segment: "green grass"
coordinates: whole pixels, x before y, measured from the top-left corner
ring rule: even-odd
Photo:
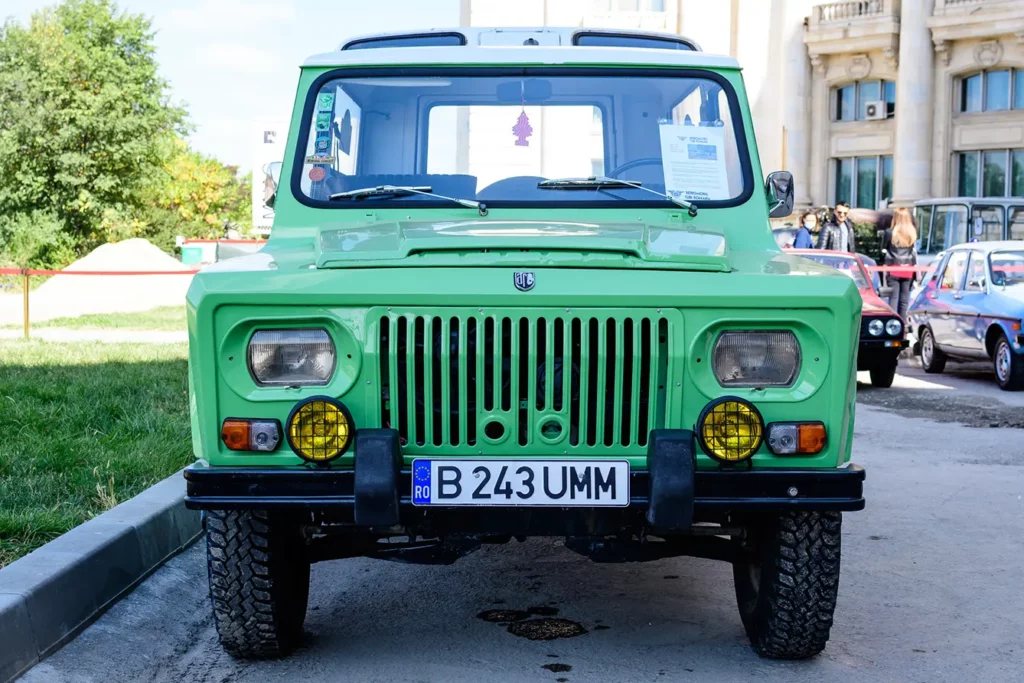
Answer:
[[[186,329],[186,313],[184,305],[158,308],[145,312],[127,313],[91,314],[71,318],[60,318],[32,324],[32,328],[101,329],[121,329],[175,331]]]
[[[6,564],[175,472],[192,460],[187,393],[187,344],[75,344],[11,341],[0,341],[0,568]]]

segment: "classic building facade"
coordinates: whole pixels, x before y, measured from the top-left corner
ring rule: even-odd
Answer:
[[[874,208],[889,201],[906,205],[920,198],[954,195],[985,196],[1024,196],[1024,0],[847,0],[822,4],[809,0],[520,0],[512,4],[486,0],[461,0],[461,23],[476,26],[547,25],[637,28],[680,33],[696,40],[707,51],[734,55],[743,66],[764,170],[788,169],[795,175],[798,207],[845,201],[859,207]]]

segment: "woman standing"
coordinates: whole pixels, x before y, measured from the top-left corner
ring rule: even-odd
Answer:
[[[818,219],[817,215],[812,211],[805,211],[800,215],[799,227],[794,239],[793,248],[800,249],[809,249],[814,248],[814,242],[811,234],[817,231]]]
[[[916,277],[916,271],[910,268],[903,270],[896,266],[917,266],[917,255],[915,245],[917,238],[917,232],[910,211],[905,208],[897,208],[893,215],[891,233],[891,238],[884,245],[885,254],[884,265],[894,267],[889,272],[889,282],[892,289],[890,301],[891,306],[905,322],[911,286]]]

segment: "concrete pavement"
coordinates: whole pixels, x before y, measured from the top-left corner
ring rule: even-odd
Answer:
[[[26,683],[145,681],[482,681],[838,681],[1018,681],[1024,668],[1024,589],[1024,432],[1011,427],[978,428],[903,414],[862,402],[858,408],[854,460],[868,468],[866,511],[844,516],[843,569],[836,621],[828,649],[814,661],[786,663],[761,660],[748,647],[736,609],[729,566],[707,560],[680,558],[644,564],[597,565],[564,549],[559,541],[544,539],[483,549],[450,567],[425,567],[359,559],[314,565],[305,647],[285,661],[239,663],[221,653],[210,617],[202,542],[167,564],[73,642],[24,676]],[[561,617],[583,624],[589,633],[568,639],[534,643],[475,616],[487,608],[524,609],[540,605],[557,608]],[[945,394],[943,389],[921,388],[911,368],[891,391],[861,387],[862,398],[890,395],[897,406],[909,396]],[[971,391],[952,392],[980,405],[994,404],[986,381],[952,376],[942,382],[968,382]],[[931,417],[951,418],[944,407]],[[1017,413],[1016,405],[999,404]]]

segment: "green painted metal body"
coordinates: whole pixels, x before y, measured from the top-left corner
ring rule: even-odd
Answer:
[[[665,342],[651,342],[658,382],[648,384],[657,412],[651,426],[692,428],[702,408],[715,397],[734,394],[754,402],[767,422],[820,420],[828,427],[828,446],[817,456],[779,458],[763,446],[753,459],[753,467],[836,468],[849,460],[854,420],[856,356],[861,300],[852,280],[818,264],[780,251],[770,233],[766,195],[759,187],[740,207],[701,210],[696,218],[677,208],[580,208],[492,209],[485,218],[468,208],[440,205],[412,209],[312,208],[298,202],[285,182],[281,184],[272,236],[262,252],[220,263],[196,275],[188,295],[190,405],[195,456],[213,466],[300,466],[303,462],[284,444],[272,454],[232,453],[220,442],[220,424],[227,417],[276,418],[283,423],[296,401],[319,394],[337,397],[349,407],[358,428],[392,425],[399,415],[397,396],[382,401],[382,382],[395,386],[398,369],[380,367],[380,325],[406,320],[457,327],[463,340],[471,325],[484,326],[488,319],[522,321],[530,340],[537,340],[538,326],[599,322],[598,361],[606,363],[608,344],[640,343],[643,324],[666,332]],[[644,467],[646,447],[622,422],[637,426],[638,385],[616,393],[612,412],[597,411],[596,435],[610,422],[611,442],[546,438],[542,424],[564,421],[571,406],[525,402],[532,430],[525,444],[511,428],[499,439],[478,438],[472,447],[465,442],[470,401],[466,381],[454,387],[444,382],[442,402],[456,412],[456,419],[423,425],[423,444],[412,438],[402,448],[407,462],[422,454],[479,457],[626,457],[636,469]],[[333,336],[338,352],[338,368],[327,387],[257,387],[246,369],[246,345],[254,329],[323,326]],[[802,346],[802,364],[796,382],[789,388],[725,389],[713,376],[710,351],[721,330],[792,329]],[[281,178],[291,178],[303,105],[311,83],[328,69],[308,68],[302,72]],[[717,69],[734,86],[740,101],[754,178],[763,178],[739,70]],[[486,418],[512,423],[519,405],[473,396],[478,431]],[[600,396],[609,382],[621,388],[623,373],[636,377],[641,359],[635,355],[629,370],[616,360],[598,378]],[[470,360],[461,352],[441,355],[443,378],[453,367],[465,378]],[[535,271],[536,288],[522,293],[512,286],[514,270]],[[530,363],[552,351],[551,334],[543,344],[526,342]],[[547,377],[530,374],[526,396],[533,396],[537,381],[554,386],[550,369]],[[352,450],[330,466],[352,467]],[[515,230],[530,227],[529,252]],[[488,237],[480,227],[495,228],[512,237]],[[698,468],[718,466],[699,452]],[[406,414],[415,414],[412,396],[406,396]],[[716,244],[723,246],[703,252],[693,245]]]

